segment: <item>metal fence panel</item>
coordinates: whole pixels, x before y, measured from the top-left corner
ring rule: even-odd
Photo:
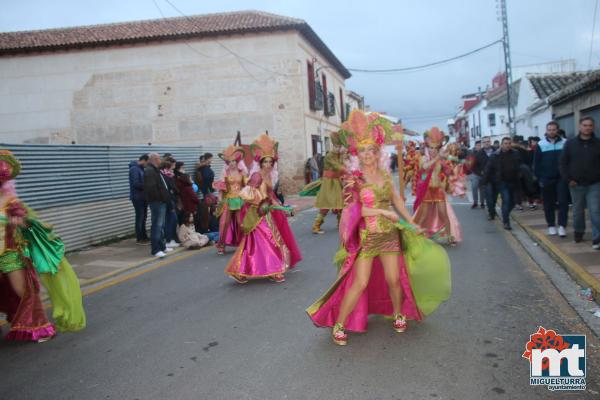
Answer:
[[[188,172],[192,173],[200,154],[209,152],[215,155],[213,167],[218,180],[223,164],[216,156],[222,149],[215,146],[99,146],[73,145],[22,145],[0,144],[0,147],[9,149],[21,160],[22,172],[16,179],[18,196],[37,212],[43,220],[54,225],[57,232],[62,238],[70,251],[75,250],[105,241],[133,234],[134,230],[134,212],[129,199],[129,184],[128,179],[129,163],[138,159],[140,155],[148,152],[171,153],[179,161],[185,162]]]

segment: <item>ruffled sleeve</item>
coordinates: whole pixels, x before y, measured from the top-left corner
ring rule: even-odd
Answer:
[[[260,204],[267,196],[261,189],[263,181],[262,177],[259,172],[255,172],[250,178],[245,187],[240,191],[240,196],[245,202],[256,205]]]

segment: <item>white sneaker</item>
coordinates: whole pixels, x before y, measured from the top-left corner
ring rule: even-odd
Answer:
[[[552,226],[553,227],[549,227],[548,230],[547,234],[551,236],[557,235],[557,230],[556,228]]]
[[[168,247],[166,247],[165,251],[166,253],[171,252],[175,249]]]
[[[558,235],[561,237],[566,237],[566,231],[565,227],[561,226],[559,226],[558,231]]]
[[[176,248],[180,246],[181,245],[173,240],[171,241],[167,243],[166,242],[166,247],[169,248]]]
[[[162,258],[166,256],[166,254],[164,252],[160,251],[154,254],[154,256],[158,258]]]

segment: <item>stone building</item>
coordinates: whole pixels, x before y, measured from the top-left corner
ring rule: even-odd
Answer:
[[[280,142],[281,174],[284,187],[296,190],[303,182],[302,170],[305,160],[315,151],[315,142],[321,142],[337,129],[347,113],[345,81],[352,75],[305,21],[257,11],[244,11],[165,19],[36,31],[0,33],[0,143],[79,144],[166,144],[170,145],[229,144],[240,130],[245,144],[265,130]]]

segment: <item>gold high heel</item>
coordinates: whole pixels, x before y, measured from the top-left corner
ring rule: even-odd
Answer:
[[[348,345],[347,344],[348,335],[345,332],[344,327],[341,323],[336,323],[333,328],[332,333],[332,338],[335,344],[342,346]]]
[[[395,315],[394,313],[394,318],[393,327],[396,332],[401,333],[405,331],[407,327],[407,324],[405,316],[400,313],[396,313]]]

